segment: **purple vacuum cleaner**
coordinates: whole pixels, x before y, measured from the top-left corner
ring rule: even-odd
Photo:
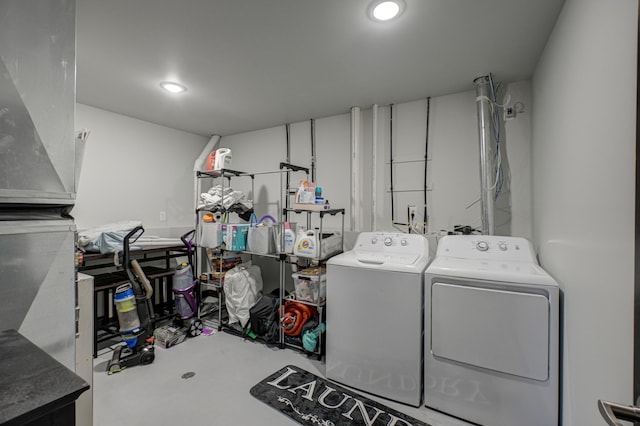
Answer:
[[[197,316],[197,295],[196,287],[197,281],[193,273],[192,264],[193,264],[194,238],[195,230],[192,230],[181,236],[181,240],[187,249],[188,262],[184,262],[176,268],[173,283],[172,291],[174,295],[176,314],[176,321],[181,328],[185,328],[189,336],[193,337],[201,334],[203,328],[202,321]]]

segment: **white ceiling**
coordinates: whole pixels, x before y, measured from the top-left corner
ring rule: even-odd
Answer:
[[[407,10],[394,22],[376,23],[367,17],[370,0],[77,0],[77,102],[178,129],[207,136],[214,134],[226,135],[344,113],[352,106],[368,107],[375,103],[384,105],[474,89],[473,79],[491,72],[498,81],[517,81],[530,78],[562,6],[564,0],[405,0]],[[164,80],[176,80],[188,86],[188,92],[170,96],[157,85]]]

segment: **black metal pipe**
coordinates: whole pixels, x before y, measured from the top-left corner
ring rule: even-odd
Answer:
[[[286,138],[286,160],[285,164],[290,164],[290,125],[288,122],[285,126]],[[286,175],[285,192],[284,196],[285,204],[282,208],[285,209],[289,207],[290,178],[290,174],[287,170]],[[280,164],[280,169],[284,168],[283,167],[283,163]],[[283,222],[285,218],[287,217],[283,217]]]
[[[424,201],[423,224],[423,234],[426,234],[427,228],[426,224],[428,223],[427,208],[427,200],[428,182],[427,178],[428,174],[428,159],[429,137],[430,108],[430,96],[427,99],[426,126],[425,145],[424,168]]]
[[[636,151],[635,190],[635,237],[634,270],[634,357],[634,381],[633,392],[634,400],[636,404],[640,403],[640,299],[640,215],[636,212],[640,212],[640,31],[638,31],[637,38],[637,62],[636,79],[637,83],[636,96]],[[640,26],[640,10],[639,8],[637,20]]]
[[[316,183],[316,152],[315,129],[315,120],[311,118],[310,122],[311,140],[311,181]]]
[[[290,124],[286,122],[285,126],[285,130],[286,136],[285,140],[286,146],[286,154],[285,163],[290,163]]]

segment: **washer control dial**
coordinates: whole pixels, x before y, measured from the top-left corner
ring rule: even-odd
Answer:
[[[507,249],[508,248],[506,243],[502,242],[498,244],[499,249],[502,251],[506,251]]]
[[[384,240],[384,245],[387,246],[391,246],[393,241],[391,237],[385,237]]]
[[[401,245],[404,246],[406,246],[408,243],[406,239],[402,239],[401,241]]]
[[[480,241],[476,243],[476,249],[483,252],[488,250],[489,248],[489,244],[485,241]]]
[[[371,240],[371,244],[376,244],[377,242],[377,238],[373,237]]]

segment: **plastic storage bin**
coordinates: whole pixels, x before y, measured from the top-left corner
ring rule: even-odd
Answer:
[[[192,273],[192,268],[186,261],[176,267],[173,279],[173,294],[175,302],[176,312],[180,319],[186,319],[195,315],[196,306],[195,297],[195,282]]]
[[[326,274],[318,275],[308,275],[301,271],[302,272],[292,274],[294,281],[296,300],[319,304],[324,303],[326,296]]]
[[[127,283],[116,287],[114,298],[119,324],[119,331],[123,333],[135,333],[139,331],[141,326],[138,315],[136,301],[133,289],[131,283]]]

